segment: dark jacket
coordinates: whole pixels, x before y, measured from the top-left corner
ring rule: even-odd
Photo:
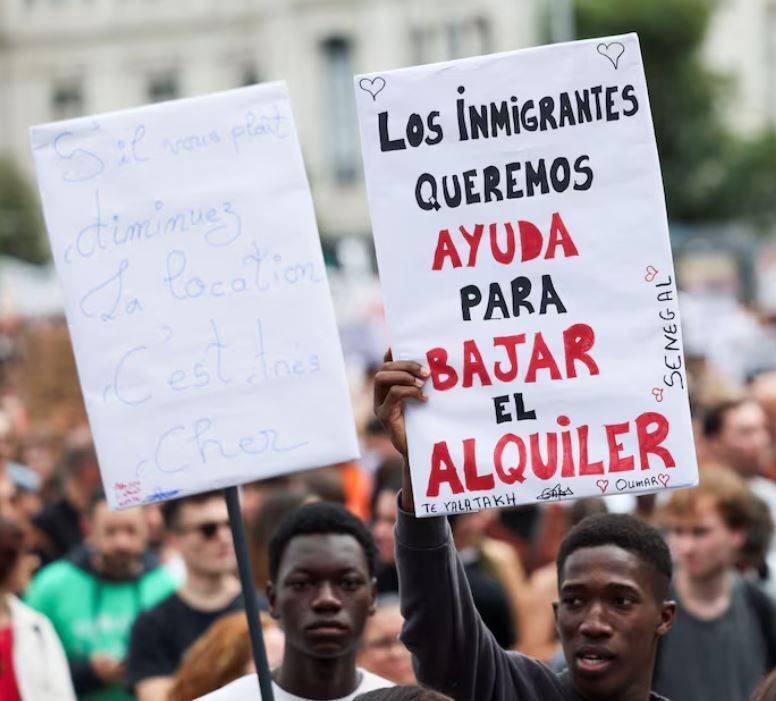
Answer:
[[[455,549],[447,522],[439,517],[419,519],[399,509],[396,531],[396,560],[399,577],[402,613],[405,619],[401,639],[413,655],[418,681],[459,701],[585,701],[573,690],[568,676],[556,674],[538,660],[502,649],[484,625],[474,606],[462,564]],[[653,693],[652,701],[668,701]]]

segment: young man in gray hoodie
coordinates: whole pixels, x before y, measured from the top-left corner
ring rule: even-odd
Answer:
[[[413,361],[391,361],[390,354],[375,379],[375,411],[388,430],[395,446],[406,458],[396,531],[396,557],[404,622],[401,639],[414,655],[418,681],[461,701],[657,701],[664,699],[650,690],[658,640],[668,632],[675,615],[675,603],[666,600],[671,576],[671,556],[658,531],[630,516],[612,515],[592,516],[572,531],[562,545],[558,555],[559,601],[554,604],[558,630],[569,670],[560,676],[535,659],[501,649],[484,626],[472,602],[465,574],[444,517],[415,518],[408,462],[403,410],[405,401],[424,401],[422,389],[429,373]]]

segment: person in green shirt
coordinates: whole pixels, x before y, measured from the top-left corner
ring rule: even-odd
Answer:
[[[77,547],[65,558],[54,562],[43,568],[34,579],[27,593],[26,600],[31,607],[48,616],[61,640],[69,663],[77,696],[82,701],[129,701],[134,698],[124,689],[125,663],[131,626],[141,612],[153,606],[176,590],[177,583],[148,553],[148,533],[142,507],[113,512],[109,511],[104,496],[100,495],[94,499],[89,513],[88,536],[84,544]]]

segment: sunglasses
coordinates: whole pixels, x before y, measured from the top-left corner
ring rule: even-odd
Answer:
[[[217,535],[220,528],[224,528],[229,529],[229,520],[223,520],[221,521],[209,521],[189,526],[181,527],[180,531],[184,533],[197,532],[204,540],[211,540]]]

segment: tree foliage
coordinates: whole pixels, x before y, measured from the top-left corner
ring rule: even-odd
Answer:
[[[653,118],[663,174],[669,217],[690,222],[752,217],[762,220],[776,216],[776,198],[774,192],[776,177],[776,158],[772,134],[746,141],[734,136],[724,122],[721,111],[723,100],[728,91],[729,80],[715,74],[703,65],[699,52],[711,17],[717,6],[712,0],[575,0],[576,20],[580,38],[611,35],[635,31],[639,37],[649,89]]]
[[[37,196],[15,162],[8,157],[0,157],[0,255],[13,256],[32,263],[41,263],[47,261],[50,255],[46,239]]]

